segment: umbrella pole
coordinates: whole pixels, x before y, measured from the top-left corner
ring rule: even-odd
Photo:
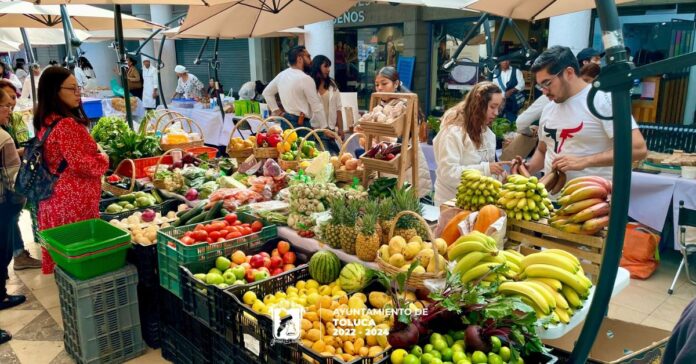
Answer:
[[[158,62],[157,66],[158,84],[159,90],[158,94],[161,102],[165,109],[169,109],[168,108],[164,94],[164,91],[162,86],[161,75],[161,70],[164,66],[161,60],[165,42],[166,40],[166,35],[163,35],[161,41],[158,54]]]
[[[79,47],[81,43],[79,39],[75,34],[72,26],[70,17],[65,4],[61,4],[60,7],[61,16],[61,20],[63,28],[66,48],[66,59],[65,59],[68,69],[72,69],[75,65],[76,59],[73,54],[73,47]]]
[[[630,193],[632,154],[631,105],[630,90],[634,79],[667,72],[696,64],[696,52],[676,57],[637,68],[627,59],[615,0],[595,0],[601,27],[608,65],[603,68],[588,96],[588,105],[593,114],[604,120],[613,120],[614,130],[614,148],[613,187],[609,229],[606,240],[609,243],[603,256],[597,285],[586,320],[568,363],[585,363],[590,351],[597,336],[613,290],[624,241],[624,233],[627,222]],[[611,93],[613,118],[600,115],[595,108],[593,101],[598,89]]]
[[[210,65],[213,69],[214,81],[214,86],[216,89],[216,97],[218,106],[221,113],[223,123],[224,125],[225,114],[219,90],[219,81],[218,83],[219,77],[218,72],[219,68],[218,55],[219,37],[215,38],[214,51],[214,55]]]
[[[476,33],[480,28],[481,25],[487,22],[489,15],[488,13],[483,13],[478,20],[469,30],[463,38],[460,44],[457,49],[451,57],[451,59],[442,66],[443,70],[448,71],[456,65],[456,61],[459,55],[466,46],[469,41],[474,37]],[[489,36],[491,32],[486,32],[486,40],[487,44],[490,43]]]
[[[22,36],[26,54],[28,61],[30,65],[30,72],[29,72],[31,87],[31,91],[33,107],[35,110],[37,103],[36,97],[37,98],[35,80],[33,69],[33,65],[35,62],[35,58],[33,53],[33,49],[30,42],[26,32],[25,28],[21,27],[20,30]]]
[[[126,119],[130,128],[133,129],[133,121],[131,109],[129,88],[128,87],[126,55],[124,42],[121,12],[121,6],[115,3],[114,8],[114,16],[115,38],[117,44],[118,66],[120,70],[121,82],[124,92],[124,100],[126,116]]]

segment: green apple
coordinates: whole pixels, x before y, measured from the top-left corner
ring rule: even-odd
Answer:
[[[222,275],[223,270],[222,272],[219,268],[214,267],[212,268],[207,272],[210,273],[216,273],[220,275]]]
[[[268,272],[264,270],[260,270],[255,273],[254,274],[254,282],[257,282],[268,278],[269,276]]]
[[[204,283],[206,282],[206,274],[204,273],[196,273],[198,274],[194,274],[194,278]]]
[[[233,284],[237,279],[236,275],[234,273],[231,269],[227,269],[222,275],[224,279],[226,284],[229,285]]]
[[[233,268],[230,268],[230,269],[234,274],[235,275],[237,280],[244,280],[245,278],[246,269],[242,266],[240,265]]]
[[[222,275],[218,273],[214,272],[211,272],[206,275],[206,283],[216,285],[224,282],[225,281]]]
[[[221,284],[217,284],[217,287],[221,289],[224,289],[229,287],[230,286],[226,283],[219,283]]]
[[[223,256],[220,256],[216,258],[215,265],[216,268],[223,272],[228,269],[230,268],[231,262],[229,259]]]
[[[248,283],[244,280],[236,280],[233,285],[244,285]]]

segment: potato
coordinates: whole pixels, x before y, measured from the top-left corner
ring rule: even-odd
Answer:
[[[151,242],[152,242],[156,241],[157,237],[157,232],[155,231],[146,231],[145,233],[145,237]]]
[[[307,319],[303,318],[301,321],[301,328],[304,330],[310,330],[312,327],[312,322]]]
[[[320,315],[322,321],[327,322],[332,322],[332,321],[334,317],[334,313],[332,310],[325,308],[320,308],[319,311],[319,317]]]
[[[321,333],[318,329],[311,329],[307,331],[306,339],[311,341],[314,342],[318,341],[322,338]]]
[[[316,341],[312,346],[313,351],[322,352],[325,350],[326,346],[326,345],[323,341],[319,340],[320,341]]]
[[[341,156],[340,161],[340,162],[342,165],[346,164],[346,162],[354,158],[353,157],[350,153],[345,153]]]
[[[368,351],[368,357],[373,357],[377,356],[383,352],[384,350],[382,347],[378,346],[371,346]]]

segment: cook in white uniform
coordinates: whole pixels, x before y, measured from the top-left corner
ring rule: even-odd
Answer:
[[[156,67],[151,66],[151,62],[148,58],[143,61],[142,75],[143,83],[143,95],[142,99],[143,105],[145,109],[153,109],[157,107],[158,95],[158,76],[157,72]]]

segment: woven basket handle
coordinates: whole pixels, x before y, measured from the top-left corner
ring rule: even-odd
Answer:
[[[114,171],[118,170],[121,165],[126,161],[130,163],[132,168],[132,173],[130,185],[128,192],[130,193],[134,191],[135,186],[136,174],[136,167],[134,161],[131,159],[123,159],[118,165],[115,169]],[[103,184],[104,183],[105,177],[103,174],[101,178]]]
[[[356,133],[354,133],[350,136],[341,144],[341,148],[339,152],[339,159],[345,152],[346,154],[346,148],[350,143],[351,140],[357,136],[367,137],[365,135],[365,134],[358,132]],[[357,156],[358,158],[361,156]]]
[[[171,125],[177,121],[182,120],[188,122],[189,132],[193,132],[193,130],[192,125],[196,126],[199,132],[201,139],[205,138],[203,137],[203,131],[199,124],[197,123],[192,119],[182,116],[180,117],[176,117],[170,120],[163,128],[163,130],[165,130]]]
[[[301,128],[296,128],[295,131],[303,129],[303,128],[309,130],[309,131],[305,136],[300,143],[299,147],[299,151],[297,154],[297,161],[302,160],[301,156],[302,152],[301,153],[302,148],[307,140],[309,139],[310,135],[313,135],[316,141],[318,141],[320,147],[322,151],[326,150],[318,134],[316,133],[320,130],[314,130],[309,128],[303,127],[299,127]]]
[[[170,154],[175,151],[180,151],[182,154],[183,156],[184,151],[181,149],[175,148],[167,151],[160,156],[157,162],[154,172],[152,180],[156,180],[156,176],[159,169],[159,167],[162,161],[165,156]]]
[[[251,114],[247,116],[246,116],[241,119],[234,125],[230,135],[229,143],[234,137],[234,133],[238,130],[239,126],[243,124],[247,124],[249,127],[249,120],[251,119],[255,119],[260,121],[263,122],[263,120],[260,115]],[[240,132],[240,137],[241,135],[242,140],[246,140],[244,134]]]
[[[164,117],[168,116],[170,120],[180,117],[184,117],[184,115],[178,112],[169,110],[166,110],[157,118],[155,123],[154,132],[158,132],[156,131],[160,129],[159,128],[161,122]]]
[[[412,211],[401,211],[392,219],[393,223],[391,225],[388,237],[390,241],[393,238],[397,223],[403,216],[410,215],[414,217],[424,226],[428,233],[428,238],[432,245],[433,252],[434,254],[433,258],[435,259],[435,273],[440,272],[439,255],[432,232],[429,225],[427,223],[420,215]]]
[[[280,124],[285,123],[290,129],[294,129],[294,127],[292,123],[285,118],[281,116],[271,116],[263,120],[263,121],[259,127],[258,131],[263,130],[268,130],[268,122],[270,122],[276,120],[280,121],[282,123]]]

